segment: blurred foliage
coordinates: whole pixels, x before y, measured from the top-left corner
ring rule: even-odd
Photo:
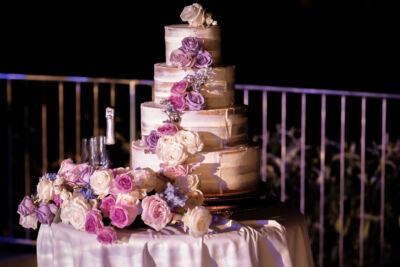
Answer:
[[[360,145],[353,142],[345,144],[345,174],[344,183],[343,258],[344,266],[359,266],[360,189]],[[381,146],[373,142],[366,148],[365,167],[366,174],[365,181],[365,188],[364,251],[364,266],[378,266],[380,262],[380,232],[381,164]],[[324,202],[324,263],[328,266],[339,265],[340,194],[340,143],[326,139]],[[400,139],[393,143],[387,139],[385,171],[385,215],[384,232],[385,236],[384,255],[384,264],[391,266],[400,262],[398,253],[400,246],[396,240],[400,240],[399,227],[400,219],[399,215],[400,191],[399,178],[400,154]],[[318,263],[319,248],[320,172],[320,146],[307,145],[305,156],[305,214],[315,263]],[[300,159],[301,147],[300,130],[292,128],[286,131],[286,157],[285,172],[286,202],[299,209],[300,205]],[[268,133],[267,164],[267,183],[273,195],[280,196],[281,176],[280,172],[281,154],[281,128],[278,124],[274,133]],[[254,139],[261,140],[260,136]]]

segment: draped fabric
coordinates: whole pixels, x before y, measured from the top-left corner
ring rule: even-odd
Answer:
[[[38,266],[194,266],[313,266],[308,236],[303,217],[280,211],[281,215],[275,215],[270,208],[270,213],[274,219],[244,220],[233,220],[221,218],[213,223],[208,234],[201,238],[194,238],[184,232],[181,226],[169,226],[159,232],[149,228],[143,229],[128,229],[118,230],[118,243],[111,245],[103,245],[98,242],[95,235],[75,230],[71,225],[62,224],[41,225],[38,236],[37,245],[37,252]],[[277,212],[282,208],[276,206]]]

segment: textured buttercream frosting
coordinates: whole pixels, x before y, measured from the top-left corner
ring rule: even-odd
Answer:
[[[242,145],[216,150],[199,152],[189,157],[185,163],[200,163],[200,165],[194,170],[192,174],[198,174],[200,181],[200,188],[204,194],[209,196],[216,195],[223,195],[238,194],[255,191],[259,183],[259,148],[254,146]],[[143,141],[139,140],[132,143],[132,168],[140,167],[143,168],[149,168],[158,171],[162,162],[158,158],[156,154],[146,153],[146,147]]]
[[[227,66],[223,67],[217,67],[213,68],[214,74],[215,72],[213,79],[206,84],[199,92],[206,98],[206,108],[214,108],[229,107],[233,105],[234,101],[234,66]],[[173,84],[183,79],[188,75],[194,75],[195,71],[191,68],[181,69],[169,66],[163,63],[158,63],[154,65],[154,98],[154,102],[159,103],[163,99],[167,99],[171,94],[171,88]]]
[[[201,27],[193,27],[186,24],[179,24],[175,25],[165,26],[165,39],[166,61],[166,65],[171,65],[170,58],[171,52],[181,47],[182,40],[186,37],[196,37],[203,41],[204,41],[204,49],[208,51],[211,55],[213,59],[213,66],[218,66],[221,62],[221,49],[220,28],[219,26]]]
[[[181,121],[179,124],[182,129],[192,131],[197,131],[204,143],[205,148],[221,148],[225,146],[230,146],[247,143],[247,125],[248,121],[247,116],[247,111],[245,107],[230,107],[228,108],[213,109],[194,111],[185,111],[181,116]],[[152,131],[163,125],[168,118],[166,114],[163,111],[164,106],[153,102],[146,102],[141,104],[141,124],[142,136],[147,136]]]

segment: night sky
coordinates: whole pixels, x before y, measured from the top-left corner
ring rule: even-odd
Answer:
[[[301,1],[264,1],[267,5],[261,5],[262,1],[199,1],[207,11],[211,12],[222,28],[222,55],[225,63],[236,65],[236,83],[291,86],[302,87],[387,92],[396,93],[399,86],[397,75],[399,56],[396,23],[390,17],[380,18],[368,10],[355,12],[345,11],[313,11],[305,8]],[[141,1],[128,7],[108,4],[101,7],[109,10],[105,13],[94,10],[84,11],[76,6],[65,7],[66,14],[60,15],[57,11],[31,13],[32,19],[24,17],[25,24],[10,30],[17,35],[8,37],[6,27],[0,66],[0,72],[17,73],[153,79],[153,63],[165,61],[164,44],[164,25],[181,23],[179,15],[184,6],[192,3],[192,1]],[[303,0],[303,3],[317,7],[356,7],[375,6],[378,1],[359,1],[352,5],[339,2]],[[44,22],[38,22],[37,18],[45,18]],[[275,7],[291,7],[284,10]],[[17,22],[22,15],[13,19]]]

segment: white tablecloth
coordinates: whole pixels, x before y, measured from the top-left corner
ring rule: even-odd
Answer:
[[[95,235],[75,230],[72,226],[61,223],[48,226],[43,224],[40,228],[37,241],[37,252],[38,266],[180,266],[241,266],[313,266],[310,246],[304,219],[301,214],[283,204],[277,204],[262,210],[266,219],[252,219],[260,216],[260,211],[249,212],[249,220],[223,220],[213,223],[210,232],[202,238],[193,238],[183,231],[182,227],[176,226],[169,226],[159,232],[149,229],[140,229],[118,230],[118,243],[111,245],[103,245],[98,242]]]

